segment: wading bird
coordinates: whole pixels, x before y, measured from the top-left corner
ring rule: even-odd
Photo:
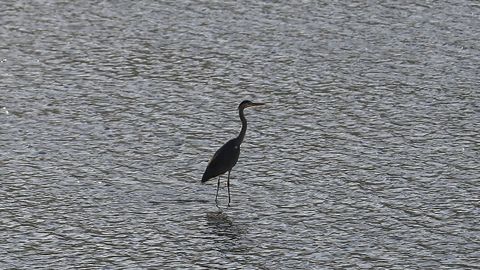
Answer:
[[[230,140],[217,150],[208,164],[201,181],[203,183],[214,177],[218,176],[218,180],[215,201],[218,207],[218,193],[220,185],[220,175],[228,172],[227,182],[228,196],[228,206],[230,206],[230,191],[229,182],[230,172],[237,162],[240,154],[240,146],[244,139],[247,128],[247,123],[246,119],[244,115],[244,108],[250,107],[264,105],[264,103],[254,103],[248,100],[245,100],[240,103],[238,107],[239,113],[240,118],[242,123],[242,127],[240,133],[237,137]]]

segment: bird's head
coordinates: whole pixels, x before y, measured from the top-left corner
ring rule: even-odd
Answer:
[[[256,103],[252,102],[249,100],[246,100],[242,101],[239,105],[239,109],[243,109],[249,107],[264,105],[264,103]]]

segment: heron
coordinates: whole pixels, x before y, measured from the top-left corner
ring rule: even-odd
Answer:
[[[230,194],[230,188],[229,183],[230,173],[232,169],[236,164],[238,160],[240,153],[240,146],[244,139],[246,133],[247,127],[247,123],[246,119],[244,115],[244,109],[250,107],[264,105],[264,103],[255,103],[248,100],[244,100],[238,105],[239,115],[242,123],[242,127],[240,132],[238,136],[230,140],[217,150],[209,162],[205,171],[202,178],[201,182],[204,183],[210,179],[218,176],[217,189],[216,193],[215,202],[218,208],[218,193],[220,185],[220,176],[227,172],[228,172],[227,180],[228,198],[228,206],[230,206],[231,199]]]

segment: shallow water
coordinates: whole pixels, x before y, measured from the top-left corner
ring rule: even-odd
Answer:
[[[476,1],[427,2],[423,4],[374,1],[345,3],[309,1],[176,1],[172,3],[144,1],[82,1],[18,1],[2,4],[0,35],[0,139],[0,195],[0,268],[5,269],[375,269],[470,269],[480,268],[480,247],[479,120],[480,7]],[[217,148],[240,131],[237,104],[244,99],[269,103],[265,107],[245,110],[249,125],[239,162],[231,174],[232,207],[227,208],[227,190],[222,186],[219,211],[214,204],[216,181],[199,184],[208,160]]]

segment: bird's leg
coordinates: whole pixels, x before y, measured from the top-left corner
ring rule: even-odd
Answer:
[[[228,171],[227,185],[228,193],[228,206],[230,206],[231,199],[230,198],[230,190],[229,183],[230,171]]]
[[[217,208],[218,206],[218,193],[220,185],[220,175],[218,178],[217,188],[215,201],[216,203]]]

